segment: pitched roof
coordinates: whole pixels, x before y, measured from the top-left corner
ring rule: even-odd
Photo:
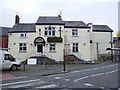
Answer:
[[[36,31],[35,28],[35,24],[33,23],[21,23],[19,24],[15,24],[11,30],[8,32],[35,32]]]
[[[92,25],[92,27],[93,31],[98,32],[113,32],[113,30],[106,25]]]
[[[37,21],[36,24],[39,25],[49,25],[47,24],[56,25],[64,25],[64,23],[61,18],[60,16],[40,16]]]
[[[82,21],[64,21],[65,23],[65,27],[68,28],[81,28],[79,27],[86,28],[91,28],[89,27]]]
[[[8,33],[11,28],[7,27],[0,27],[0,36],[8,36]]]

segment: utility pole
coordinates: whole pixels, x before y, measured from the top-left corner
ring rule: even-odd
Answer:
[[[63,65],[64,66],[63,71],[64,73],[66,70],[65,59],[62,60],[64,60]],[[65,55],[65,49],[63,49],[64,57]]]

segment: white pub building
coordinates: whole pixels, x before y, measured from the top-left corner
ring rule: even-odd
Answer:
[[[64,55],[68,55],[72,54],[78,57],[87,61],[88,60],[98,60],[98,57],[110,54],[110,52],[106,51],[106,48],[111,48],[112,40],[112,34],[113,30],[111,29],[106,25],[92,25],[92,23],[86,24],[82,21],[63,21],[60,15],[56,16],[40,16],[37,21],[36,23],[20,23],[19,20],[20,19],[18,15],[16,15],[16,19],[15,24],[9,32],[9,52],[18,59],[21,60],[25,60],[27,59],[31,56],[46,56],[52,59],[54,59],[58,61],[63,61],[64,57]]]

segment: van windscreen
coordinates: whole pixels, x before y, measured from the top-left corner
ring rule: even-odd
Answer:
[[[15,61],[15,59],[13,58],[14,57],[9,54],[5,54],[4,59],[5,60]]]

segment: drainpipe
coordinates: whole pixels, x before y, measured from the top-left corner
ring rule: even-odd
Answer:
[[[97,47],[97,61],[98,59],[98,51],[99,53],[98,43],[96,43]]]
[[[111,33],[111,48],[113,48],[113,44],[112,46],[113,41],[112,36],[112,31]],[[113,62],[113,50],[111,50],[111,59]]]
[[[60,33],[60,38],[61,36],[61,25],[59,29]]]
[[[88,23],[87,25],[91,28],[88,30],[89,34],[90,46],[90,60],[93,60],[92,55],[92,43],[93,45],[92,35],[93,31],[92,33],[93,28],[92,27],[92,23]]]

